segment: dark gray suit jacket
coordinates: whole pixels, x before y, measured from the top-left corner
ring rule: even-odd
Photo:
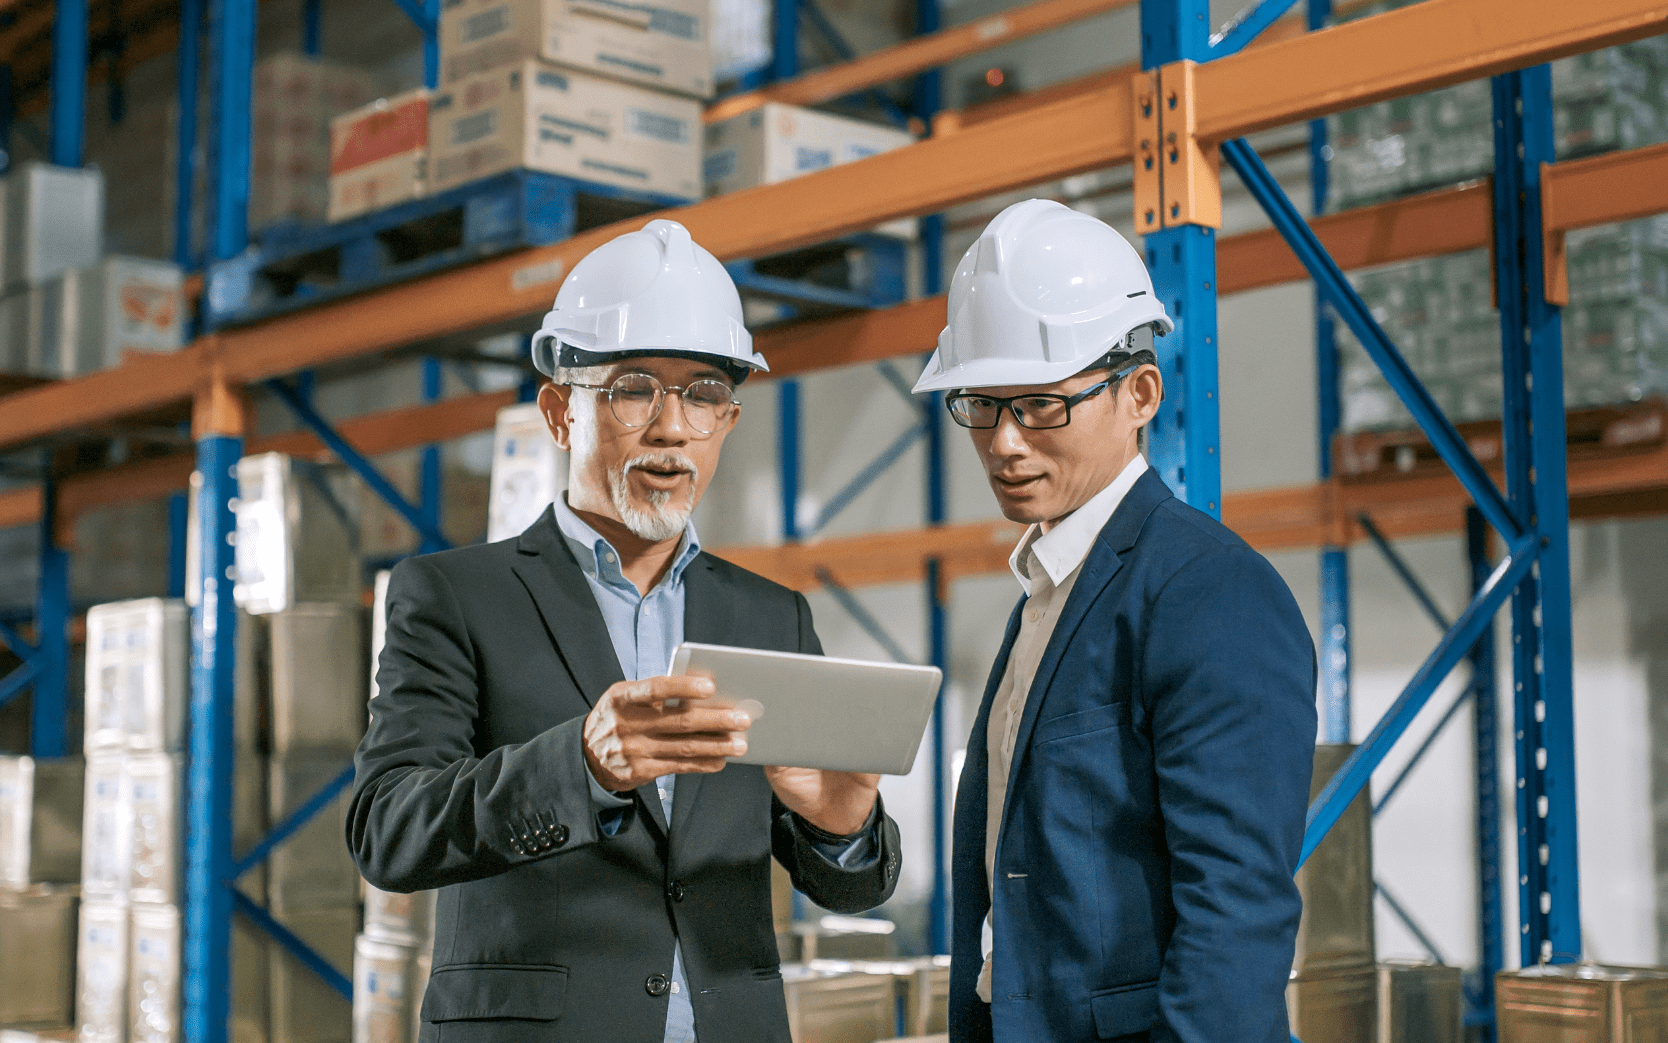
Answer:
[[[604,689],[623,679],[604,620],[549,511],[518,539],[407,559],[394,570],[387,598],[387,629],[369,730],[360,747],[346,839],[369,883],[394,893],[439,888],[433,973],[423,1002],[421,1043],[545,1043],[662,1040],[675,939],[680,943],[702,1043],[786,1043],[789,1035],[770,905],[769,860],[773,852],[802,891],[825,908],[852,913],[878,906],[893,893],[900,862],[897,828],[881,811],[879,856],[857,870],[841,870],[813,848],[807,826],[776,801],[760,767],[733,765],[716,774],[679,776],[670,833],[652,783],[638,790],[622,821],[602,820],[592,802],[580,737],[584,718]],[[821,653],[806,601],[798,594],[703,552],[685,571],[687,640],[776,650]]]

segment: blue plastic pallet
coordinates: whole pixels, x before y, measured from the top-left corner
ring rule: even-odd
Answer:
[[[247,323],[403,281],[513,249],[553,244],[586,229],[690,202],[678,197],[639,192],[526,170],[516,170],[330,226],[287,224],[267,228],[242,256],[210,265],[204,302],[203,326],[212,329]]]
[[[726,266],[744,299],[765,300],[779,307],[772,323],[851,310],[887,307],[903,302],[907,295],[905,276],[909,243],[896,238],[874,233],[859,233],[828,243],[762,259],[732,262]]]

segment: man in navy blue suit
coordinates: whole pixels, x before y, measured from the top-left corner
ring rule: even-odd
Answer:
[[[950,1027],[951,1043],[1073,1043],[1094,1040],[1206,1043],[1288,1043],[1284,997],[1302,905],[1293,880],[1303,831],[1316,731],[1314,650],[1304,619],[1285,584],[1266,560],[1220,523],[1179,501],[1140,455],[1138,437],[1164,397],[1152,339],[1174,330],[1138,253],[1110,226],[1050,201],[1030,200],[1005,209],[965,254],[952,283],[947,327],[916,391],[945,390],[950,413],[970,434],[1004,516],[1030,525],[1009,561],[1026,594],[1012,614],[972,731],[954,813],[954,913]]]

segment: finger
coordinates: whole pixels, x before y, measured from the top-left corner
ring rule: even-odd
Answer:
[[[752,721],[748,715],[740,711],[703,706],[682,707],[659,714],[645,722],[644,731],[649,734],[663,735],[697,733],[735,733],[744,732],[750,728]]]
[[[711,697],[716,691],[715,683],[711,678],[698,675],[684,675],[682,676],[662,676],[646,679],[646,682],[659,699],[703,699]]]
[[[738,756],[746,752],[746,740],[738,736],[717,735],[702,737],[683,737],[676,740],[655,740],[645,744],[642,756],[648,759],[674,759],[694,757],[701,758]]]
[[[645,762],[641,769],[649,773],[644,780],[645,785],[665,775],[673,775],[703,773],[714,773],[722,770],[730,763],[724,758],[697,757],[693,758],[678,758]]]

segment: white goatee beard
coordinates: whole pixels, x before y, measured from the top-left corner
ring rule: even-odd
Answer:
[[[610,476],[610,491],[613,504],[622,523],[638,538],[652,542],[660,542],[674,538],[684,531],[694,507],[694,491],[698,483],[698,469],[690,459],[679,453],[662,452],[642,455],[631,459],[619,470]],[[671,505],[672,492],[655,489],[648,494],[648,510],[640,509],[632,503],[628,477],[631,470],[643,467],[662,469],[680,468],[690,473],[690,483],[683,504]]]

